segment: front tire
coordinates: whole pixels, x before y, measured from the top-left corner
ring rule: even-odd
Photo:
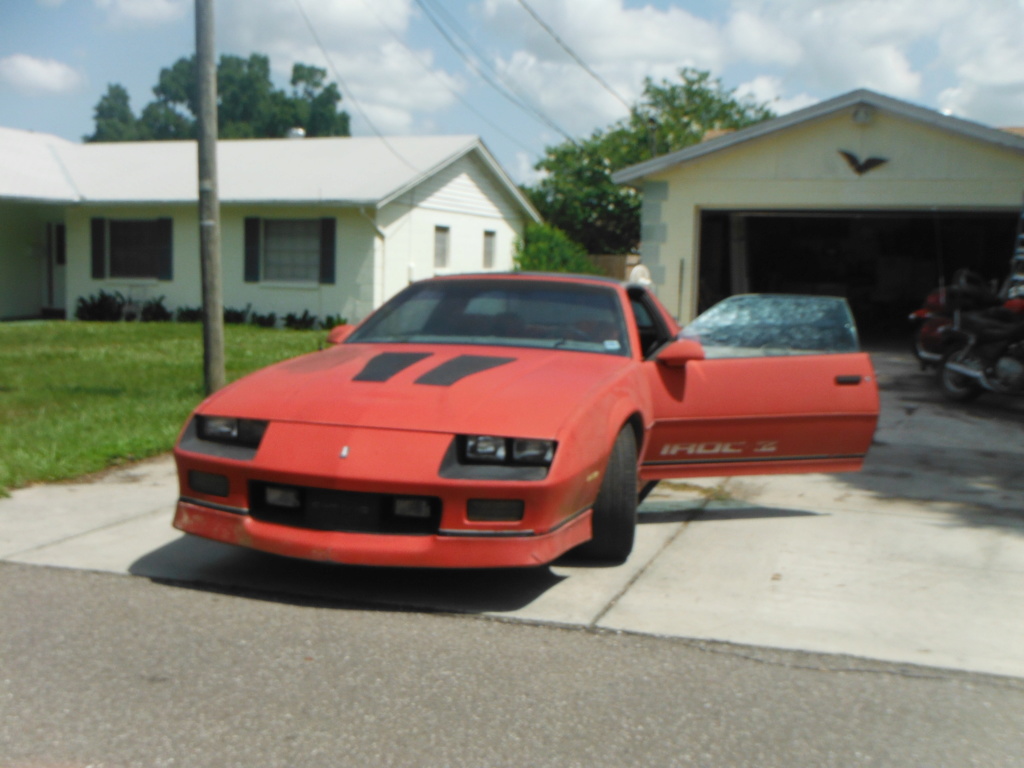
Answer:
[[[968,377],[950,370],[946,367],[949,362],[965,363],[968,357],[964,348],[953,352],[946,356],[939,369],[938,377],[941,390],[946,398],[954,402],[971,402],[983,393],[983,388],[978,382]]]
[[[577,547],[575,552],[582,557],[610,564],[621,564],[628,558],[633,548],[637,519],[638,494],[637,485],[637,446],[633,430],[627,426],[618,434],[607,464],[599,493],[593,508],[591,540]]]

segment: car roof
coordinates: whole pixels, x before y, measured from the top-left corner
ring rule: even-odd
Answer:
[[[476,272],[447,275],[439,275],[425,280],[428,281],[473,280],[485,280],[489,279],[500,280],[543,281],[581,283],[594,283],[602,285],[618,287],[625,285],[621,280],[599,275],[553,272]]]

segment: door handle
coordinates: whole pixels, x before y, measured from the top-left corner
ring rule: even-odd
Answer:
[[[834,378],[837,385],[844,386],[856,385],[860,384],[862,380],[862,376],[858,375],[838,375]]]

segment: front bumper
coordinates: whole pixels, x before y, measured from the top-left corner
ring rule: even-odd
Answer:
[[[181,530],[215,540],[298,558],[368,565],[453,568],[535,566],[552,560],[591,537],[591,507],[600,485],[600,471],[576,465],[580,451],[567,452],[562,462],[556,461],[545,478],[525,479],[519,476],[488,478],[450,469],[451,435],[354,427],[272,422],[259,448],[244,456],[193,439],[189,425],[174,453],[179,475],[180,498],[174,524]],[[293,525],[280,515],[267,515],[253,489],[266,484],[367,497],[370,507],[378,497],[430,499],[431,509],[439,512],[428,529],[369,524],[338,524],[305,506]],[[480,500],[522,502],[522,519],[489,519],[469,514],[472,503]],[[207,483],[196,483],[196,475],[206,476]]]
[[[294,558],[347,564],[400,567],[473,568],[533,567],[551,562],[567,551],[591,538],[591,509],[569,519],[556,528],[543,534],[517,534],[512,532],[440,534],[434,535],[394,535],[325,531],[296,528],[257,520],[247,515],[210,507],[192,500],[182,499],[177,504],[174,527],[185,532],[213,540]]]

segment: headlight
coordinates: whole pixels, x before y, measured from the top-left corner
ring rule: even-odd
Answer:
[[[197,435],[200,439],[209,441],[243,446],[257,449],[268,426],[268,421],[214,416],[196,416]]]
[[[526,438],[512,438],[484,435],[459,436],[460,458],[464,463],[475,464],[496,464],[538,466],[550,467],[556,448],[556,441]]]

